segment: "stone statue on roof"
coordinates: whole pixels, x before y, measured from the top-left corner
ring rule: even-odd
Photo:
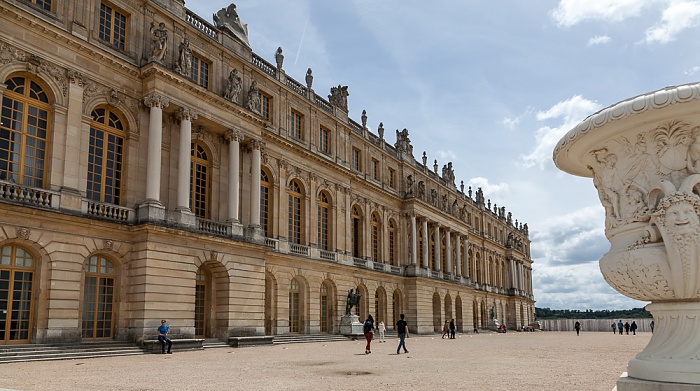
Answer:
[[[231,35],[237,38],[248,47],[250,48],[248,37],[248,33],[247,24],[243,24],[240,20],[236,10],[236,5],[232,3],[226,8],[223,8],[212,16],[216,27],[226,34]]]
[[[343,86],[339,85],[336,87],[331,87],[331,94],[327,96],[331,105],[339,108],[347,112],[348,110],[348,103],[347,98],[349,95],[348,90],[348,86]]]

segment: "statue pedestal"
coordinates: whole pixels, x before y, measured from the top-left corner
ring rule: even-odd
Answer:
[[[341,319],[340,326],[340,334],[347,336],[363,336],[363,323],[359,322],[359,316],[355,315],[343,315]]]
[[[487,326],[489,330],[497,331],[498,330],[500,326],[500,321],[499,323],[498,319],[491,319],[488,324],[488,326]]]
[[[699,387],[695,384],[691,384],[673,383],[642,380],[634,378],[628,377],[628,375],[625,371],[620,377],[614,390],[615,391],[697,391]]]

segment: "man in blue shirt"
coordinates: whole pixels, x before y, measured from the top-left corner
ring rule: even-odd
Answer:
[[[166,325],[166,320],[162,320],[160,325],[157,330],[158,332],[158,339],[162,345],[162,354],[166,354],[165,347],[167,341],[167,354],[171,354],[172,341],[167,336],[169,332],[169,326]]]

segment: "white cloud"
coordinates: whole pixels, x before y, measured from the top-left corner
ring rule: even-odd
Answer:
[[[509,118],[507,117],[498,122],[509,129],[513,129],[518,125],[519,125],[521,121],[521,117]]]
[[[675,40],[679,33],[696,25],[700,16],[700,1],[692,0],[671,0],[668,7],[663,12],[661,21],[657,23],[646,31],[646,36],[644,40],[647,44],[652,44],[656,43],[663,44]]]
[[[639,16],[641,10],[645,7],[655,2],[657,0],[588,0],[584,1],[576,0],[561,0],[556,8],[552,12],[552,16],[559,26],[568,27],[575,25],[585,20],[602,20],[610,22],[619,22],[631,17]]]
[[[606,44],[610,42],[611,38],[608,36],[602,35],[604,36],[595,36],[589,39],[587,45],[588,46],[592,46],[602,44]]]
[[[533,150],[529,154],[522,157],[523,163],[526,167],[539,166],[542,170],[548,165],[553,165],[551,153],[558,141],[572,128],[589,115],[599,110],[601,107],[598,103],[589,100],[578,95],[566,100],[558,103],[547,110],[537,112],[536,119],[540,121],[544,121],[556,119],[561,121],[557,126],[551,127],[546,125],[539,128],[535,133],[536,144]]]
[[[695,66],[684,72],[685,75],[693,75],[699,72],[700,70],[700,66]]]
[[[486,198],[496,199],[500,199],[505,198],[502,196],[509,192],[509,185],[505,183],[491,184],[487,178],[479,177],[469,179],[464,186],[471,186],[473,191],[476,191],[477,188],[481,188],[484,193]]]

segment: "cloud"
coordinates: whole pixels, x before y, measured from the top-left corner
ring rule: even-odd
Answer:
[[[481,188],[483,191],[486,198],[497,199],[502,199],[506,197],[502,197],[509,192],[509,185],[505,183],[491,184],[487,178],[479,177],[474,178],[470,179],[466,182],[465,186],[471,186],[473,191],[476,191],[476,189]]]
[[[676,39],[679,33],[696,25],[700,16],[700,1],[694,0],[671,0],[669,6],[663,11],[661,21],[657,23],[646,31],[646,36],[644,40],[647,44],[665,44]]]
[[[576,0],[561,0],[556,8],[551,13],[552,18],[556,21],[558,26],[563,27],[569,27],[577,24],[585,20],[601,20],[609,22],[619,22],[631,17],[639,16],[642,9],[647,6],[655,2],[655,0],[588,0],[584,1]]]
[[[693,75],[700,71],[700,66],[695,66],[684,72],[685,75]]]
[[[604,36],[595,36],[589,39],[587,46],[591,46],[610,43],[611,39],[609,36],[602,35]]]
[[[589,115],[601,109],[599,103],[583,98],[579,94],[569,99],[558,103],[547,110],[537,112],[536,117],[537,121],[560,120],[559,124],[553,127],[545,125],[536,130],[535,134],[536,144],[534,148],[528,155],[522,156],[522,160],[525,167],[529,167],[538,166],[541,170],[548,166],[553,165],[552,160],[552,152],[557,142],[572,128]]]

